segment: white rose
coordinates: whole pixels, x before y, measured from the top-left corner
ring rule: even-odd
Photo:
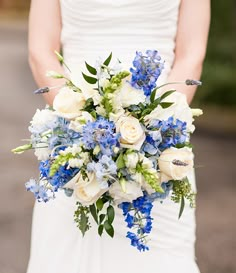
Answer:
[[[146,96],[145,96],[143,91],[142,90],[138,90],[135,88],[131,86],[126,77],[122,82],[121,88],[116,92],[115,91],[116,96],[118,96],[120,100],[122,107],[128,107],[131,105],[137,105],[140,103],[141,103],[145,102]]]
[[[121,138],[120,143],[121,141],[121,146],[125,148],[130,148],[135,150],[139,150],[141,147],[145,139],[145,133],[139,122],[137,118],[131,117],[122,117],[117,121],[116,126],[117,132],[121,134]]]
[[[131,202],[141,196],[143,196],[143,191],[142,193],[141,185],[133,181],[126,181],[125,185],[122,187],[125,188],[125,192],[122,188],[119,182],[116,182],[111,185],[109,189],[109,192],[116,204],[119,204],[123,202]]]
[[[76,118],[76,119],[71,121],[69,125],[69,129],[71,129],[77,132],[81,133],[83,129],[83,126],[89,122],[90,120],[90,122],[94,121],[94,117],[93,119],[92,115],[85,111],[83,111],[82,113],[81,111],[81,116]]]
[[[163,109],[159,104],[149,115],[145,116],[144,120],[146,124],[151,124],[151,121],[155,119],[162,120],[166,120],[170,117],[174,116],[174,119],[178,119],[182,121],[187,123],[187,128],[189,132],[193,132],[195,128],[193,124],[193,116],[192,111],[187,102],[186,97],[185,95],[179,92],[174,92],[163,101],[168,102],[172,102],[174,103],[170,107]]]
[[[37,160],[43,161],[47,161],[45,160],[49,159],[49,156],[51,152],[52,151],[48,148],[46,143],[37,143],[35,147],[35,153],[34,151],[35,156],[39,159]]]
[[[81,115],[81,111],[85,104],[85,98],[83,94],[78,92],[74,92],[74,91],[68,88],[64,88],[60,90],[60,91],[55,97],[53,104],[53,107],[56,112],[57,115],[65,118],[72,119],[73,119]]]
[[[187,176],[191,171],[193,168],[193,154],[190,148],[185,147],[180,149],[179,149],[172,147],[170,148],[165,150],[160,156],[158,160],[159,167],[161,174],[162,178],[161,180],[166,182],[167,181],[172,179],[177,180],[181,180]]]
[[[102,195],[104,193],[108,190],[106,189],[101,189],[100,185],[96,178],[96,174],[93,172],[88,172],[87,174],[88,178],[84,179],[80,171],[76,176],[69,181],[65,186],[65,188],[72,188],[74,191],[74,195],[76,199],[77,200],[84,206],[88,206],[94,204]]]
[[[138,153],[135,153],[134,152],[126,154],[124,158],[126,167],[129,169],[135,169],[139,160],[139,156]]]

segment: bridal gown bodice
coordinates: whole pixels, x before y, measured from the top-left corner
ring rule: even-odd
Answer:
[[[83,0],[61,0],[62,28],[61,42],[63,47],[63,52],[65,59],[72,68],[78,69],[84,69],[84,60],[92,65],[99,56],[105,59],[112,51],[114,58],[119,58],[126,70],[131,66],[136,50],[144,52],[148,49],[156,49],[160,51],[162,57],[165,62],[165,67],[164,76],[168,74],[174,59],[175,40],[180,0]]]
[[[113,239],[109,238],[106,234],[100,238],[97,233],[96,224],[92,222],[93,227],[83,239],[73,220],[73,213],[75,209],[75,200],[65,196],[63,192],[59,192],[56,199],[46,204],[35,203],[32,232],[31,255],[27,273],[142,273],[199,273],[195,260],[194,248],[195,238],[195,211],[186,204],[185,210],[180,220],[178,220],[179,205],[173,203],[168,197],[163,203],[155,202],[153,209],[153,227],[149,242],[150,250],[144,253],[139,253],[137,249],[131,246],[129,239],[125,238],[127,230],[121,211],[117,209],[114,225],[115,229],[115,235]],[[65,61],[72,70],[81,75],[81,71],[85,71],[85,61],[92,65],[100,56],[103,60],[112,52],[114,57],[119,59],[122,63],[124,68],[129,69],[136,51],[144,52],[148,49],[157,49],[165,62],[165,68],[159,82],[166,80],[170,72],[175,56],[175,42],[178,20],[180,0],[60,0],[62,19],[62,25],[61,42]],[[190,179],[194,188],[195,186],[194,174]]]

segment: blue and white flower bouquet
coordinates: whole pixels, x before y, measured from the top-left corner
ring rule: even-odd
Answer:
[[[39,161],[40,176],[38,180],[30,179],[26,184],[27,190],[33,193],[38,201],[46,202],[57,197],[58,190],[64,190],[66,195],[74,198],[77,206],[74,216],[75,221],[84,236],[92,224],[98,224],[98,234],[102,236],[103,230],[113,238],[114,234],[113,222],[116,210],[121,209],[128,228],[127,236],[131,241],[132,245],[143,251],[148,249],[147,240],[152,228],[152,209],[154,201],[163,201],[170,193],[172,201],[180,204],[179,218],[184,210],[185,199],[189,201],[190,206],[194,206],[194,199],[195,195],[188,180],[188,175],[193,169],[193,155],[190,140],[190,134],[194,131],[193,116],[201,114],[201,110],[194,110],[189,107],[184,95],[173,90],[161,92],[162,88],[167,84],[157,87],[157,81],[164,67],[162,60],[157,51],[146,50],[146,54],[137,52],[130,72],[109,66],[112,58],[112,54],[103,62],[98,62],[96,68],[86,63],[87,73],[83,75],[83,82],[76,83],[73,77],[62,75],[52,71],[47,74],[54,78],[65,78],[65,84],[55,98],[52,106],[42,110],[37,110],[29,126],[31,137],[30,143],[17,148],[12,151],[18,154],[33,148]],[[50,88],[46,87],[36,91],[36,93],[50,92]],[[192,85],[201,83],[188,79],[185,84]],[[69,70],[60,54],[56,53],[59,59]]]

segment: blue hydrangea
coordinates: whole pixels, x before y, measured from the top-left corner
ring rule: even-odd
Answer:
[[[93,161],[87,165],[87,170],[90,172],[95,172],[97,178],[102,188],[107,188],[108,186],[108,181],[112,179],[112,174],[113,176],[117,174],[117,167],[116,163],[111,159],[113,158],[106,156],[108,155],[104,155],[98,160],[100,161],[96,162]]]
[[[115,133],[115,124],[102,117],[99,117],[96,121],[92,122],[88,122],[83,128],[82,139],[82,141],[86,149],[93,150],[95,147],[99,146],[100,150],[99,156],[103,155],[112,156],[114,152],[113,151],[114,147],[118,146],[119,144],[118,140],[120,136],[118,135],[120,134]]]
[[[151,130],[152,129],[159,129],[161,134],[161,139],[162,139],[158,146],[159,149],[162,150],[172,147],[174,147],[178,144],[183,144],[188,140],[187,123],[179,120],[178,119],[174,120],[174,119],[175,118],[171,117],[167,120],[157,120],[152,122]]]
[[[163,62],[161,62],[161,58],[157,50],[147,50],[145,55],[144,55],[140,52],[136,52],[136,56],[133,62],[134,67],[129,70],[132,74],[131,81],[131,85],[134,87],[138,89],[142,89],[144,92],[144,94],[149,97],[152,91],[156,86],[156,82],[160,75],[164,66]]]

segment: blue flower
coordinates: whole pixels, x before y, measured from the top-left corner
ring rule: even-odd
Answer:
[[[148,131],[147,136],[146,134],[146,139],[143,145],[142,150],[147,153],[151,155],[160,155],[161,151],[160,153],[159,146],[162,141],[162,137],[161,134],[159,130],[155,130],[157,131]]]
[[[136,52],[136,56],[133,62],[133,66],[135,67],[130,69],[130,70],[132,74],[131,83],[132,86],[138,89],[142,89],[144,92],[146,96],[150,96],[151,92],[156,86],[156,82],[160,75],[164,66],[162,62],[161,63],[161,58],[157,50],[147,50],[146,52],[146,56],[144,55],[140,52]]]
[[[118,140],[120,136],[118,136],[120,135],[115,133],[115,125],[114,123],[107,120],[104,118],[100,117],[94,122],[88,122],[83,128],[82,141],[86,149],[92,150],[93,149],[98,145],[101,151],[100,155],[99,156],[103,155],[112,156],[114,152],[113,151],[114,147],[118,146],[119,144]]]
[[[68,166],[68,164],[59,167],[58,171],[52,176],[49,175],[50,171],[51,163],[50,165],[50,160],[46,160],[48,161],[41,161],[39,167],[41,179],[45,179],[49,182],[52,187],[53,185],[53,190],[56,191],[60,188],[61,188],[75,176],[79,171],[79,169],[77,168],[67,168]]]
[[[106,156],[108,155],[104,155],[98,160],[100,161],[96,162],[93,161],[89,163],[88,162],[87,169],[89,172],[93,172],[95,173],[97,178],[100,183],[101,188],[106,188],[108,187],[108,183],[107,182],[112,178],[112,174],[113,176],[117,174],[117,167],[116,163],[111,159],[113,158]]]
[[[150,248],[143,243],[143,240],[140,239],[136,234],[131,232],[127,232],[127,236],[125,236],[131,240],[131,245],[135,247],[138,247],[136,248],[140,251],[150,250],[148,249]]]
[[[152,122],[150,129],[159,129],[160,131],[161,137],[161,141],[158,145],[158,147],[161,151],[168,148],[173,147],[174,147],[178,144],[183,144],[188,140],[187,123],[179,120],[178,119],[174,120],[174,119],[175,118],[171,117],[167,120],[156,120]],[[151,142],[148,139],[147,143]]]
[[[40,185],[40,183],[33,179],[30,179],[29,181],[25,183],[26,190],[32,192],[37,200],[40,202],[42,201],[45,202],[49,201],[50,198],[51,200],[51,196],[47,193],[52,192],[43,185]]]

